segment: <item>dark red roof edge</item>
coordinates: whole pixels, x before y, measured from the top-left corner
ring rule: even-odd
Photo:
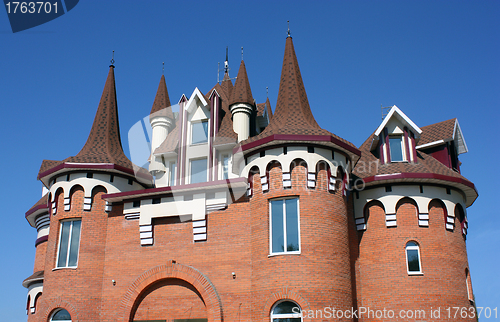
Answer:
[[[44,236],[43,236],[39,238],[35,241],[35,247],[41,243],[47,241],[48,241],[48,235]]]
[[[122,197],[132,197],[135,195],[141,195],[145,193],[162,193],[160,192],[168,193],[176,190],[180,190],[188,188],[202,188],[208,186],[225,182],[229,184],[234,183],[243,182],[247,181],[245,177],[239,177],[241,178],[219,180],[215,181],[211,181],[199,183],[165,187],[140,190],[136,190],[132,191],[115,193],[109,194],[105,194],[101,196],[102,199]]]
[[[281,134],[274,134],[241,146],[242,151],[248,150],[273,141],[283,140],[294,141],[309,141],[330,142],[335,144],[361,157],[361,153],[358,149],[351,146],[330,135],[303,135]],[[238,146],[233,149],[233,153],[238,152],[239,146]]]
[[[33,207],[26,212],[25,214],[25,218],[26,218],[38,210],[43,209],[48,209],[48,205],[46,204],[41,204],[35,207]]]
[[[68,163],[64,162],[50,169],[43,172],[38,175],[38,179],[42,178],[51,174],[57,171],[67,168],[67,169],[82,168],[99,169],[116,170],[132,175],[136,175],[140,176],[144,178],[149,178],[149,176],[145,174],[139,172],[136,174],[134,170],[112,163],[101,164],[83,163]]]
[[[473,189],[477,192],[474,184],[466,179],[439,174],[431,173],[395,173],[397,174],[377,175],[369,177],[363,179],[364,182],[367,183],[375,181],[389,180],[398,179],[434,179],[452,182],[462,184],[467,186]]]

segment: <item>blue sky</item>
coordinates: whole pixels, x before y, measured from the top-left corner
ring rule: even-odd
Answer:
[[[217,63],[225,60],[225,48],[229,45],[230,76],[236,76],[243,45],[244,58],[253,95],[257,102],[265,102],[267,86],[273,110],[276,103],[288,20],[308,97],[315,118],[321,126],[359,146],[381,122],[380,105],[396,105],[420,127],[457,116],[470,152],[461,156],[462,174],[475,183],[480,195],[468,212],[470,226],[467,244],[473,286],[478,306],[497,308],[500,304],[498,269],[499,265],[500,221],[495,180],[496,162],[499,158],[498,130],[500,93],[500,1],[254,1],[250,2],[144,1],[81,1],[74,9],[61,17],[37,27],[13,35],[5,11],[0,12],[0,100],[3,113],[3,125],[0,129],[3,173],[0,197],[4,208],[0,230],[0,248],[4,261],[0,268],[1,286],[0,307],[1,321],[26,321],[25,306],[26,290],[20,284],[33,270],[36,230],[27,223],[23,215],[41,196],[41,184],[36,178],[42,159],[60,160],[78,153],[88,136],[107,75],[111,53],[115,50],[115,71],[122,142],[127,152],[127,131],[150,112],[165,61],[165,75],[171,101],[176,102],[184,92],[188,97],[197,86],[204,94],[217,82]]]

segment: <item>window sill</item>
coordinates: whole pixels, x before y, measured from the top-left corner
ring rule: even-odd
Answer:
[[[205,142],[193,143],[190,144],[190,146],[200,146],[208,144],[208,141]]]
[[[73,266],[71,267],[57,267],[52,269],[52,271],[54,271],[68,269],[76,270],[77,268],[77,266]]]
[[[422,276],[425,274],[422,272],[407,272],[409,276]]]
[[[293,252],[289,252],[273,253],[268,255],[268,258],[277,256],[286,255],[301,255],[301,252],[299,251],[295,251]]]

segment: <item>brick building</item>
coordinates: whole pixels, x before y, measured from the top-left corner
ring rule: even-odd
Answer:
[[[258,105],[253,98],[245,65],[242,60],[234,85],[228,74],[227,63],[223,80],[205,94],[196,88],[189,98],[183,95],[178,102],[179,112],[172,110],[165,79],[162,75],[149,118],[152,127],[151,152],[148,169],[137,167],[125,156],[121,144],[113,66],[111,66],[88,140],[77,155],[61,161],[43,161],[37,178],[46,186],[45,195],[25,214],[29,224],[37,229],[34,273],[22,283],[28,289],[27,306],[28,321],[295,321],[434,321],[439,308],[440,320],[457,320],[446,315],[448,307],[473,308],[473,297],[466,250],[467,219],[466,210],[478,196],[474,185],[460,174],[458,155],[468,151],[457,120],[453,119],[420,128],[394,105],[381,124],[360,147],[321,128],[311,112],[291,37],[286,40],[279,92],[274,115],[269,100]]]

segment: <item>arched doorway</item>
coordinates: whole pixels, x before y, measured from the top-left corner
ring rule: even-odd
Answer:
[[[180,279],[172,278],[167,278],[156,282],[149,286],[141,295],[137,300],[138,304],[133,315],[133,322],[158,322],[162,321],[167,322],[207,322],[208,319],[206,306],[201,295],[192,285],[187,282]]]

